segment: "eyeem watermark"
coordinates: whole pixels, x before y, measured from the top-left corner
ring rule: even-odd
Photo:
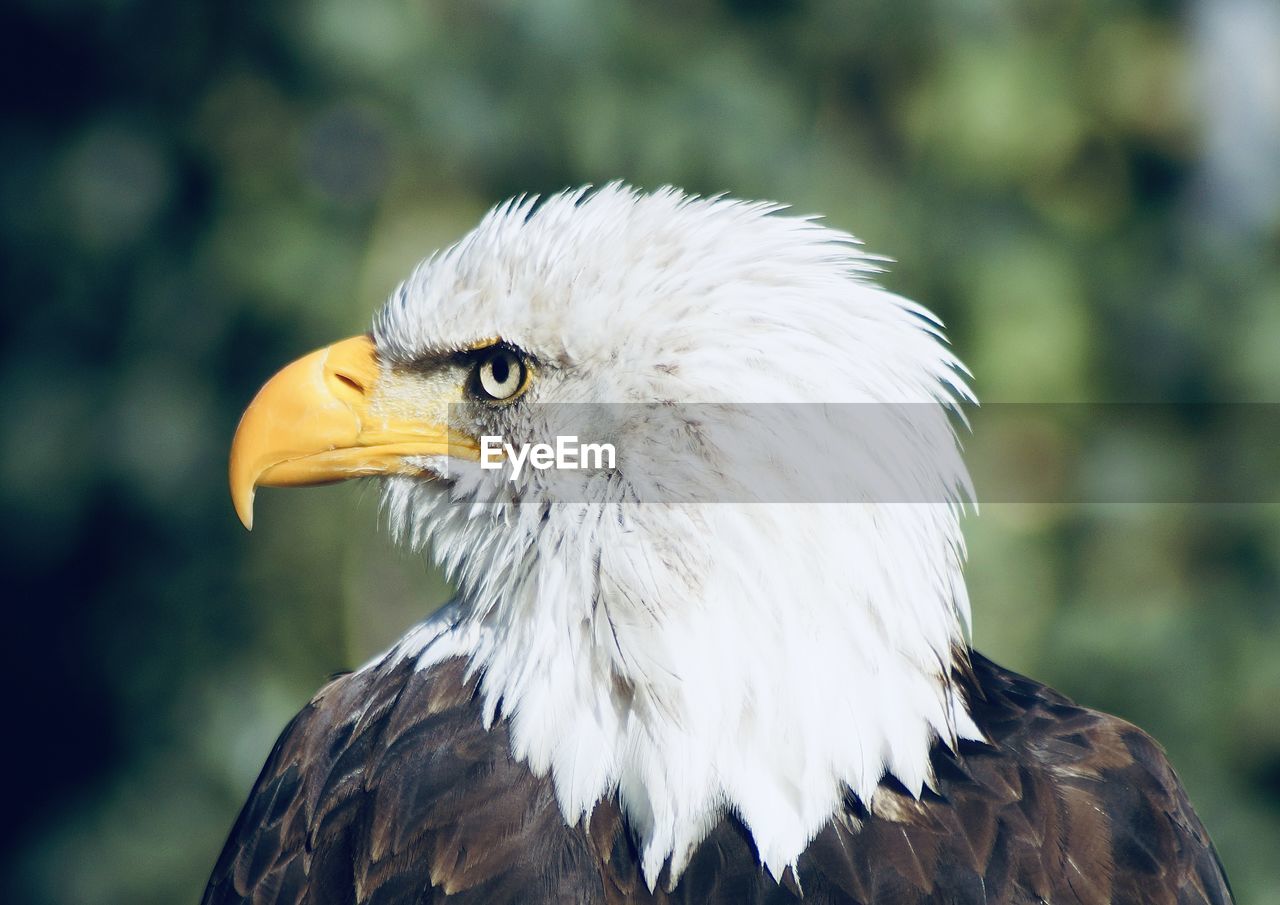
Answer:
[[[975,497],[984,504],[1178,504],[1280,505],[1280,403],[990,403],[948,411],[933,402],[868,403],[528,403],[525,430],[494,426],[477,428],[473,408],[461,405],[448,422],[458,433],[479,439],[457,455],[475,460],[484,431],[508,431],[509,444],[500,436],[483,436],[482,467],[499,472],[475,490],[491,502],[599,502],[602,497],[629,503],[680,504],[691,503],[954,504],[970,495],[959,463],[967,464]],[[543,477],[545,493],[512,495],[510,478]],[[601,472],[580,472],[595,467],[608,470],[609,488],[591,479]],[[624,445],[622,457],[604,443],[583,443],[607,438]],[[577,469],[562,475],[541,469]],[[523,439],[540,442],[520,448]]]
[[[616,451],[612,443],[581,443],[576,435],[557,436],[554,443],[512,444],[505,442],[501,436],[485,435],[480,438],[480,468],[487,470],[499,470],[506,461],[510,466],[509,481],[516,481],[526,464],[537,470],[591,470],[614,469],[616,465]]]

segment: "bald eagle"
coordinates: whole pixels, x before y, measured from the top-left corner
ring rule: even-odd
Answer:
[[[395,536],[430,553],[456,586],[456,599],[370,663],[325,685],[282,733],[232,831],[205,891],[205,903],[815,903],[1226,903],[1232,896],[1214,848],[1160,747],[1141,730],[998,666],[971,649],[960,523],[970,492],[952,423],[971,390],[929,311],[876,285],[877,262],[848,235],[774,205],[611,186],[501,204],[458,244],[420,264],[376,316],[371,332],[303,357],[266,383],[244,414],[233,444],[229,476],[235,509],[250,528],[255,488],[377,476]],[[749,422],[753,412],[814,402],[912,404],[912,419],[886,419],[890,455],[869,450],[847,479],[857,488],[879,469],[926,489],[912,500],[851,496],[838,502],[752,498],[732,463],[786,428]],[[588,473],[493,470],[479,452],[486,437],[531,443],[546,428],[545,405],[584,402],[620,403],[595,429],[621,451],[613,467]],[[704,495],[688,500],[645,500],[635,487],[677,461]],[[743,402],[734,431],[711,431],[682,405]],[[794,430],[784,445],[822,459],[829,446]],[[670,429],[650,430],[653,406],[672,413]],[[764,465],[784,476],[804,470],[769,455]]]

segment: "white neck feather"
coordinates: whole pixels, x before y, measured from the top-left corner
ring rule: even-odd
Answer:
[[[936,738],[977,737],[977,730],[945,680],[968,613],[960,570],[955,507],[933,504],[833,505],[671,505],[554,504],[545,520],[540,505],[507,510],[503,528],[478,530],[475,512],[430,489],[406,482],[390,495],[393,508],[408,507],[461,591],[449,634],[421,652],[423,666],[455,654],[468,655],[479,672],[487,719],[508,718],[514,752],[538,775],[550,774],[567,822],[582,820],[601,798],[616,792],[643,845],[643,871],[652,886],[668,858],[674,883],[694,848],[729,808],[750,830],[765,865],[778,878],[838,809],[846,788],[867,802],[887,771],[917,795],[929,777],[929,748]]]

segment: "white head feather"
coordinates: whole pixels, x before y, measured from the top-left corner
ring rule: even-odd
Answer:
[[[454,654],[471,657],[490,721],[500,712],[509,722],[514,753],[540,775],[550,774],[565,818],[574,823],[615,790],[642,844],[643,868],[651,887],[669,858],[674,884],[692,851],[728,808],[742,820],[775,877],[794,862],[850,791],[868,802],[886,772],[917,794],[929,779],[929,746],[978,733],[948,681],[954,648],[962,643],[969,619],[959,518],[969,485],[947,414],[971,396],[931,314],[869,281],[876,264],[851,237],[766,203],[693,198],[671,188],[647,195],[614,185],[499,206],[457,245],[420,265],[375,319],[379,354],[398,364],[498,336],[541,361],[531,402],[917,403],[912,428],[898,436],[900,479],[917,483],[917,502],[751,504],[714,465],[723,448],[641,449],[652,461],[675,454],[707,464],[701,478],[724,480],[727,503],[624,503],[628,464],[584,498],[560,500],[534,476],[521,486],[518,506],[481,503],[500,474],[450,463],[448,480],[390,479],[385,494],[394,530],[416,545],[426,545],[459,588],[454,606],[399,645],[398,656],[417,656],[422,668]],[[625,423],[614,430],[643,445],[645,431]],[[513,407],[508,431],[534,430]]]

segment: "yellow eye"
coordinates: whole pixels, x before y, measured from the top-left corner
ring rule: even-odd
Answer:
[[[474,385],[476,393],[482,398],[492,401],[505,401],[514,398],[525,388],[527,377],[527,366],[515,352],[503,347],[498,347],[488,352],[478,363],[475,370]]]

